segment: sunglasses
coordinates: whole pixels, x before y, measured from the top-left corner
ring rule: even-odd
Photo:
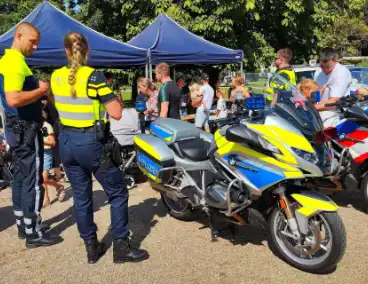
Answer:
[[[331,69],[333,67],[333,63],[321,62],[320,63],[320,68],[325,69]]]

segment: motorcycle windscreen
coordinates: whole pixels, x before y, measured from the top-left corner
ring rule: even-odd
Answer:
[[[271,80],[276,87],[273,89],[274,93],[273,100],[270,107],[275,113],[290,123],[304,134],[309,141],[314,141],[314,135],[318,132],[323,130],[323,124],[322,119],[310,100],[303,95],[289,82],[284,78],[276,74],[272,74]]]

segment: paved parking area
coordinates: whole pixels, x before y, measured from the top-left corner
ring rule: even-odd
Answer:
[[[265,236],[250,228],[242,228],[237,238],[239,244],[234,246],[225,238],[221,238],[215,243],[210,242],[210,231],[203,223],[197,222],[186,223],[178,221],[168,216],[156,193],[145,183],[130,191],[129,207],[131,220],[130,227],[133,234],[133,242],[139,244],[150,252],[150,259],[142,263],[117,265],[112,263],[112,248],[110,248],[100,261],[94,265],[86,264],[84,245],[78,234],[72,210],[72,199],[69,190],[67,202],[56,203],[42,212],[43,219],[52,226],[53,231],[61,234],[65,242],[53,247],[29,250],[25,248],[24,242],[17,239],[10,199],[10,189],[0,191],[0,283],[120,283],[222,283],[299,283],[321,283],[349,283],[364,284],[368,283],[368,216],[349,205],[342,206],[340,212],[347,230],[348,240],[347,249],[344,257],[335,271],[327,275],[313,275],[295,269],[273,255],[267,244]],[[110,220],[109,209],[105,195],[98,183],[94,184],[95,221],[99,226],[98,237],[111,245],[111,239],[107,233]]]

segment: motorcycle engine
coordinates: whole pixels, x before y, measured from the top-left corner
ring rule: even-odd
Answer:
[[[205,199],[208,206],[219,209],[225,210],[228,208],[226,196],[228,188],[226,185],[221,183],[215,182],[207,187],[205,195]],[[247,195],[246,191],[240,190],[235,186],[230,189],[230,198],[231,202],[237,204],[241,204],[246,200],[248,195]]]

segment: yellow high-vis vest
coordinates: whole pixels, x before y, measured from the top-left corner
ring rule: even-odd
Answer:
[[[100,93],[99,88],[101,86],[89,83],[89,79],[91,75],[95,70],[92,68],[85,66],[81,66],[76,73],[76,82],[74,86],[76,91],[76,97],[73,97],[71,91],[71,86],[68,82],[68,78],[70,73],[70,69],[66,67],[63,67],[54,71],[51,78],[51,86],[55,101],[55,106],[59,113],[60,120],[62,125],[80,128],[93,126],[95,120],[102,120],[107,121],[106,116],[106,107],[98,100],[98,95],[107,95]],[[110,93],[112,91],[107,88],[107,90],[102,89],[101,91]]]
[[[282,76],[286,79],[293,85],[295,86],[296,84],[296,75],[294,71],[291,67],[285,67],[287,68],[282,68],[276,71],[276,73]]]

